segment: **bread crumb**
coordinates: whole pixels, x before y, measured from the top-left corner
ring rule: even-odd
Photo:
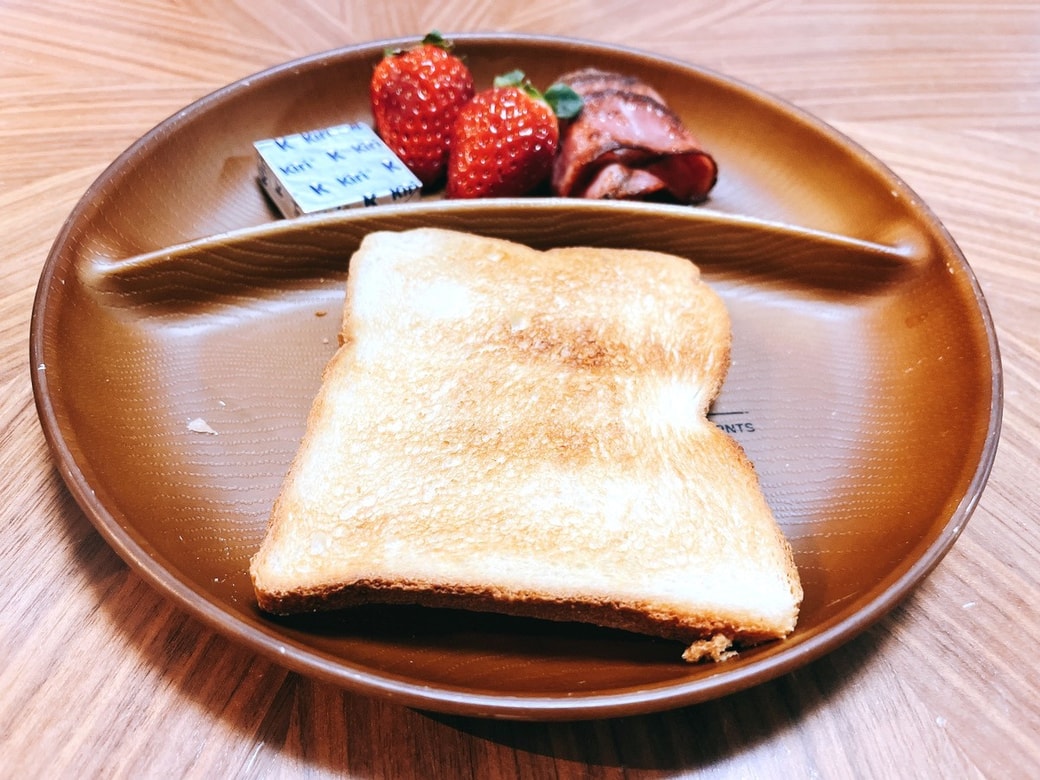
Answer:
[[[189,430],[196,433],[202,433],[212,435],[218,435],[217,431],[212,428],[203,418],[196,418],[189,421],[187,424]]]
[[[683,659],[688,662],[695,663],[710,659],[715,662],[721,662],[737,655],[737,651],[732,650],[732,640],[720,632],[709,639],[699,640],[691,644],[683,653]]]

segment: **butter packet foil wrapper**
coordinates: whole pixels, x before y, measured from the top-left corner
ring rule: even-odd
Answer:
[[[416,200],[421,194],[421,182],[385,144],[369,126],[363,123],[352,123],[254,142],[258,158],[258,175],[260,184],[284,216],[289,218],[321,212]]]

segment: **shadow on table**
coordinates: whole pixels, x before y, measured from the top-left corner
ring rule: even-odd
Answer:
[[[675,710],[652,714],[603,720],[562,723],[509,722],[434,715],[428,716],[476,737],[509,747],[519,753],[552,756],[555,760],[606,768],[675,771],[721,766],[737,756],[760,750],[774,752],[773,740],[786,731],[799,728],[819,708],[830,704],[868,668],[890,633],[883,626],[894,617],[885,618],[879,627],[868,631],[828,655],[792,673],[726,697]],[[793,757],[770,755],[755,766],[782,769]],[[796,759],[793,765],[806,765]]]

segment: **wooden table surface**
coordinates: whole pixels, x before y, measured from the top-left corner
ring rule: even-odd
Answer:
[[[0,429],[0,594],[0,777],[350,776],[355,777],[657,777],[690,774],[727,777],[1040,777],[1040,473],[1040,7],[1034,2],[736,2],[706,3],[540,0],[522,2],[246,2],[188,3],[169,0],[3,0],[0,4]],[[596,722],[514,723],[429,715],[312,682],[253,655],[189,617],[146,585],[111,551],[68,494],[47,450],[31,397],[28,339],[33,296],[50,244],[83,191],[115,156],[159,121],[220,86],[286,60],[356,42],[420,33],[434,27],[454,31],[516,31],[569,35],[626,45],[692,61],[763,88],[827,120],[887,163],[931,206],[962,248],[980,281],[997,326],[1005,378],[1004,430],[991,479],[969,524],[950,554],[908,600],[862,635],[807,667],[736,695],[672,712]]]

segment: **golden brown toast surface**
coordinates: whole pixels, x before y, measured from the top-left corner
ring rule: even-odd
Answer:
[[[795,624],[801,592],[791,553],[762,495],[755,473],[739,446],[707,420],[706,413],[724,379],[729,362],[730,324],[724,304],[686,259],[646,252],[576,248],[540,252],[517,244],[449,231],[430,229],[369,235],[351,261],[340,348],[327,367],[301,446],[272,513],[267,536],[250,569],[261,608],[278,613],[334,608],[369,601],[405,601],[593,622],[691,641],[718,636],[750,642],[787,635]]]

